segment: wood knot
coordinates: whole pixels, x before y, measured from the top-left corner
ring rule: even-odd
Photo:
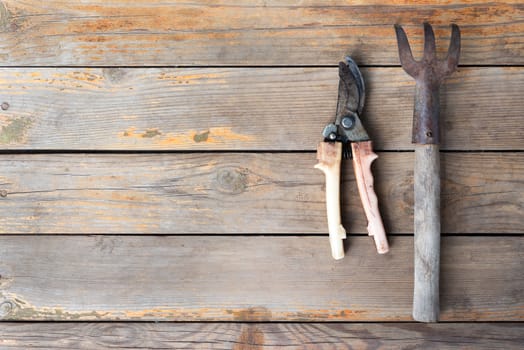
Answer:
[[[125,69],[119,68],[104,68],[103,70],[103,74],[107,80],[108,79],[111,83],[118,83],[125,79],[126,73]]]
[[[10,301],[9,300],[2,302],[0,305],[0,318],[3,318],[7,316],[12,312],[15,307],[13,303]]]
[[[241,168],[231,168],[226,168],[218,169],[216,177],[217,190],[224,193],[231,194],[239,194],[245,191],[247,187],[247,181],[248,183],[247,174],[248,173],[247,169]]]
[[[140,335],[138,329],[134,327],[130,327],[117,323],[110,322],[106,323],[99,323],[97,328],[102,336],[98,338],[99,345],[103,348],[109,348],[117,346],[115,343],[117,338],[122,342],[117,344],[124,345],[125,339],[139,339]]]

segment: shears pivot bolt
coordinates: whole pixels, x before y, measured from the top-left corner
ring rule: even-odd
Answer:
[[[341,124],[345,129],[349,129],[353,127],[355,123],[355,121],[353,117],[351,116],[346,116],[341,120]]]

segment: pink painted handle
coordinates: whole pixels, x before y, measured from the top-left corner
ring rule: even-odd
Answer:
[[[377,250],[379,254],[384,254],[389,251],[389,247],[385,231],[378,206],[378,200],[374,190],[374,181],[371,169],[372,162],[379,157],[372,151],[372,141],[351,143],[352,149],[354,170],[357,184],[362,203],[368,222],[367,228],[369,235],[374,237]]]

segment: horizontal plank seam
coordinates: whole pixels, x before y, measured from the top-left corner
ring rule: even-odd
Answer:
[[[294,153],[301,154],[316,154],[316,150],[266,150],[262,149],[258,150],[226,150],[228,149],[220,150],[102,150],[85,150],[81,149],[77,150],[72,150],[60,149],[62,150],[30,149],[18,150],[0,149],[0,155],[28,155],[51,154],[94,154],[121,155],[138,154],[142,155],[153,154],[241,154],[243,153],[250,154],[290,154]],[[441,148],[440,153],[469,153],[473,154],[490,153],[523,153],[524,149],[509,149],[499,150],[495,149],[479,150],[442,150]],[[386,153],[414,153],[414,150],[404,149],[399,150],[383,149],[374,149],[375,152]]]
[[[211,238],[214,237],[233,237],[237,238],[244,237],[270,237],[274,238],[279,237],[284,238],[297,237],[295,238],[318,237],[326,237],[329,233],[321,234],[312,234],[308,233],[302,234],[276,233],[226,233],[201,233],[189,234],[185,233],[181,234],[172,233],[140,233],[136,234],[124,233],[41,233],[1,233],[0,237],[39,237],[48,236],[55,237],[59,236],[68,237],[77,236],[75,237],[84,236],[88,237],[93,236],[101,236],[132,237],[136,238],[141,237],[205,237]],[[441,233],[441,237],[465,237],[469,238],[476,237],[491,237],[495,238],[510,237],[524,237],[524,232],[519,233]],[[388,236],[395,237],[412,237],[414,233],[389,233]],[[368,237],[369,235],[365,233],[351,233],[349,239],[352,237]]]
[[[240,69],[250,68],[257,69],[306,68],[338,68],[337,64],[329,65],[240,65],[178,65],[175,64],[171,65],[11,65],[0,65],[0,69],[14,69],[47,68],[51,69],[72,68],[76,69],[83,68],[91,68],[95,69],[110,68],[133,69],[152,69],[169,68],[192,69],[215,69],[213,68]],[[499,67],[504,68],[513,67],[517,68],[524,67],[524,64],[502,64],[466,64],[457,66],[460,68],[494,68]],[[359,64],[359,68],[397,68],[401,69],[401,65],[380,64],[372,65]],[[341,56],[340,61],[344,58]]]
[[[170,324],[340,324],[361,324],[378,325],[385,324],[389,325],[394,324],[403,324],[422,325],[424,324],[412,321],[317,321],[319,320],[289,321],[209,321],[210,320],[194,321],[189,320],[185,321],[157,320],[159,321],[135,320],[99,320],[95,321],[83,320],[34,320],[30,321],[24,320],[0,320],[0,324],[7,324],[11,323],[16,324],[76,324],[113,324],[117,323],[134,324],[155,324],[159,323]],[[524,325],[524,321],[469,321],[440,321],[434,324],[487,324],[505,324]]]

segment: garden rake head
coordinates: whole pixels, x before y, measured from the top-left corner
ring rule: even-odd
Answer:
[[[439,134],[438,122],[439,118],[439,88],[443,80],[450,75],[456,70],[458,64],[460,51],[460,31],[458,25],[452,24],[452,34],[447,56],[444,60],[438,60],[436,56],[436,49],[434,31],[429,23],[424,23],[424,52],[423,57],[420,61],[416,61],[413,57],[412,52],[406,34],[400,25],[395,25],[400,61],[403,68],[407,73],[415,79],[417,85],[415,99],[415,107],[413,123],[413,134],[412,142],[420,144],[438,144],[440,139]]]

